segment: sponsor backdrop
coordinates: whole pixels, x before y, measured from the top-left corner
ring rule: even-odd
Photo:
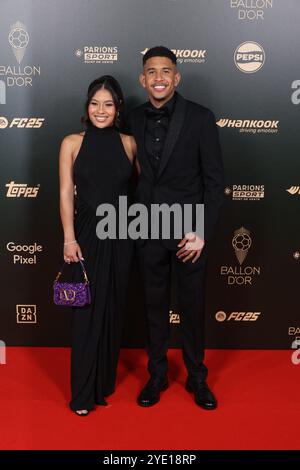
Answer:
[[[175,51],[183,78],[179,91],[186,97],[214,110],[223,149],[226,174],[226,184],[224,209],[216,235],[211,244],[210,263],[208,271],[206,333],[207,347],[268,348],[289,348],[300,336],[299,304],[300,232],[299,214],[300,202],[299,116],[300,104],[299,41],[300,4],[298,0],[84,0],[1,0],[0,37],[0,66],[1,290],[0,339],[10,345],[69,345],[71,310],[52,305],[52,283],[62,262],[62,232],[59,219],[58,158],[60,143],[64,135],[82,130],[80,122],[87,86],[95,78],[104,74],[114,75],[123,86],[129,108],[143,101],[145,96],[138,83],[142,54],[152,45],[163,44]],[[132,272],[129,305],[125,322],[123,346],[143,347],[145,334],[143,302],[137,263]],[[180,316],[174,288],[170,311],[171,345],[179,345]]]

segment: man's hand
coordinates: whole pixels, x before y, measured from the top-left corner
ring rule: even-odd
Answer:
[[[190,260],[193,264],[198,260],[200,256],[205,243],[200,237],[193,233],[187,233],[178,245],[179,249],[175,255],[184,262]]]

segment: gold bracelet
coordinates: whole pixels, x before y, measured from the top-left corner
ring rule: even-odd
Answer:
[[[70,242],[64,242],[64,245],[73,244],[74,243],[78,243],[76,242],[78,241],[74,240]]]

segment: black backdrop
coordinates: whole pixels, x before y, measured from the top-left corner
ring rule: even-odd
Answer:
[[[219,127],[226,172],[225,209],[212,245],[208,275],[206,336],[208,347],[271,348],[287,348],[300,333],[299,308],[299,212],[300,194],[299,123],[300,95],[299,46],[300,2],[295,0],[52,0],[0,0],[0,60],[1,296],[0,339],[11,345],[68,345],[70,332],[70,312],[52,304],[52,282],[61,264],[62,236],[58,211],[58,153],[61,140],[66,134],[81,131],[80,119],[88,83],[102,74],[113,74],[123,85],[128,108],[146,99],[137,79],[141,67],[142,51],[154,45],[163,44],[176,51],[183,79],[179,89],[183,95],[212,109]],[[126,316],[123,346],[142,346],[144,341],[143,308],[138,271],[134,268],[131,284],[129,308]],[[179,316],[174,295],[171,306],[172,345],[178,345]]]

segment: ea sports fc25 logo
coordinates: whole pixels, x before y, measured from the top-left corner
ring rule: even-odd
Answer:
[[[24,117],[20,118],[20,117],[13,118],[10,122],[5,116],[1,116],[0,119],[0,129],[5,129],[8,127],[10,128],[14,127],[21,128],[40,128],[44,125],[45,118],[41,118],[33,117],[32,118]]]
[[[233,312],[229,313],[229,314],[223,311],[219,311],[215,314],[215,318],[218,322],[231,321],[243,322],[247,322],[251,321],[254,322],[258,320],[262,312],[246,311],[241,312],[237,311]]]

